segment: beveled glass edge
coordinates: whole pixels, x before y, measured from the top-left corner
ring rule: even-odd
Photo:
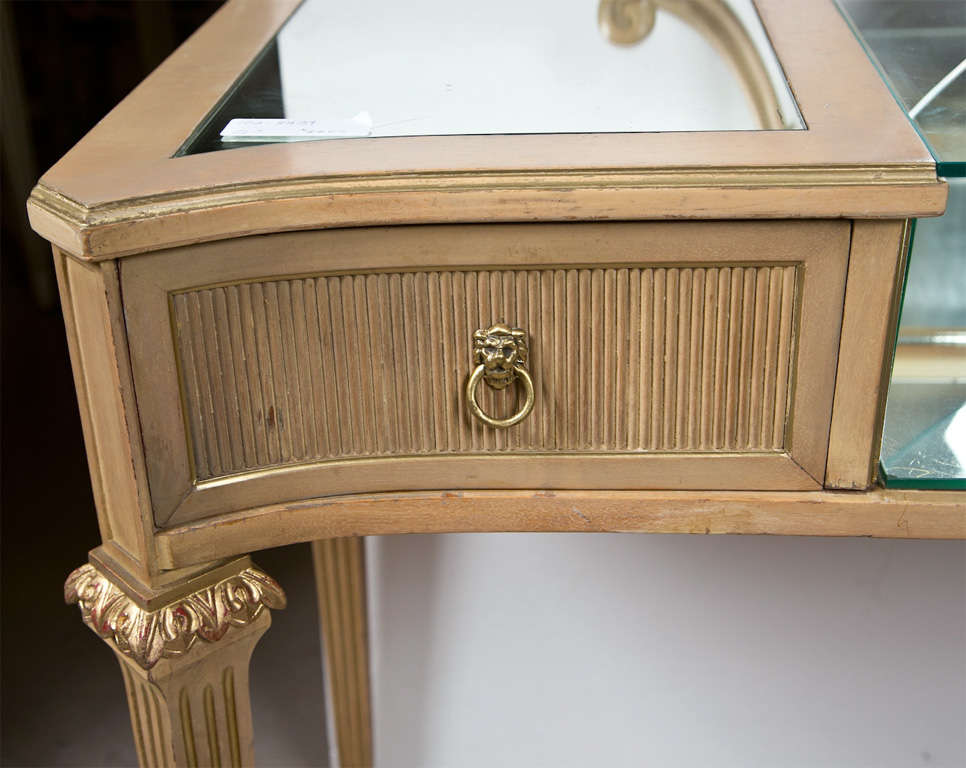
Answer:
[[[169,159],[175,159],[195,154],[189,151],[190,147],[204,134],[223,106],[227,104],[242,85],[249,74],[262,60],[275,43],[274,36],[252,59],[231,85],[212,106],[206,115],[195,127]]]
[[[306,0],[300,0],[262,48],[254,55],[232,83],[214,103],[204,117],[196,125],[169,159],[175,159],[201,153],[189,152],[190,148],[207,129],[219,112],[231,99],[245,82],[249,75],[262,61],[269,51],[276,45],[278,34],[282,29],[303,6]]]
[[[937,175],[949,178],[961,178],[966,177],[966,161],[944,161],[937,158]],[[931,148],[927,143],[927,147],[932,152]]]
[[[885,488],[900,490],[966,490],[966,477],[934,477],[912,478],[899,477],[890,474],[880,459],[879,464],[879,475]]]
[[[867,56],[900,109],[926,147],[936,163],[937,176],[956,177],[966,176],[966,161],[944,161],[935,149],[915,118],[911,117],[905,105],[896,90],[890,77],[847,11],[839,1],[835,0],[834,5]]]
[[[801,124],[801,128],[787,127],[772,130],[779,132],[784,131],[809,132],[811,128],[807,119],[800,99],[792,82],[788,76],[786,67],[778,47],[773,39],[772,33],[759,6],[758,0],[751,0],[752,5],[759,25],[765,40],[780,74],[780,82],[786,87],[796,114]],[[778,85],[774,81],[773,86]]]

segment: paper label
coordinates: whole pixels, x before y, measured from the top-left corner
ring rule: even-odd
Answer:
[[[348,119],[328,119],[300,120],[265,118],[254,119],[242,118],[232,119],[220,133],[223,142],[275,142],[367,137],[372,134],[372,121],[368,112],[364,111]]]

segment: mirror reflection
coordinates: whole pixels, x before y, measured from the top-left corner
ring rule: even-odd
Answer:
[[[802,126],[788,124],[768,70],[766,59],[771,50],[761,50],[738,16],[726,0],[601,0],[598,7],[598,23],[602,34],[613,44],[628,46],[641,44],[651,34],[657,20],[657,9],[676,17],[701,34],[729,64],[742,85],[759,121],[758,127],[765,129],[777,129]]]
[[[805,128],[787,83],[751,0],[534,0],[526,4],[507,0],[455,7],[440,0],[422,0],[378,6],[305,0],[221,107],[213,113],[188,144],[186,154],[268,142],[338,138],[476,134],[591,133],[672,131],[721,131]]]

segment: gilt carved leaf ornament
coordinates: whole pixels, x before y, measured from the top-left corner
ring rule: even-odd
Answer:
[[[79,604],[84,622],[102,638],[112,640],[120,652],[131,657],[144,669],[150,669],[163,657],[175,657],[186,653],[199,638],[207,642],[216,642],[226,634],[231,626],[242,626],[254,621],[266,607],[280,609],[285,607],[286,599],[282,589],[273,579],[255,568],[249,568],[153,611],[141,607],[91,564],[85,564],[71,573],[65,584],[65,602]]]

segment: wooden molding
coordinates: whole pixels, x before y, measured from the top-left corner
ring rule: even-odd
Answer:
[[[388,224],[694,218],[902,218],[937,215],[945,208],[946,185],[936,178],[934,161],[883,83],[832,2],[800,4],[774,0],[756,3],[807,126],[806,130],[403,137],[288,143],[171,158],[174,153],[222,97],[297,5],[296,0],[232,0],[42,177],[28,204],[31,223],[40,234],[81,259],[106,259],[197,242],[275,231]]]
[[[90,265],[71,258],[54,248],[54,258],[96,507],[103,541],[112,543],[116,554],[143,577],[149,578],[154,566],[151,535],[153,531],[147,487],[140,427],[128,354],[127,331],[123,318],[117,264]]]
[[[165,568],[184,566],[214,556],[225,556],[259,547],[270,547],[323,538],[410,533],[487,532],[614,532],[839,536],[861,536],[889,538],[966,539],[966,505],[962,491],[894,491],[878,489],[865,492],[834,491],[788,492],[737,491],[462,491],[423,493],[389,493],[317,499],[247,510],[159,532],[157,536],[160,560]]]
[[[826,487],[859,490],[872,486],[878,457],[898,316],[908,224],[903,221],[885,222],[855,221],[853,228],[832,419],[829,436],[829,451],[824,483]]]

